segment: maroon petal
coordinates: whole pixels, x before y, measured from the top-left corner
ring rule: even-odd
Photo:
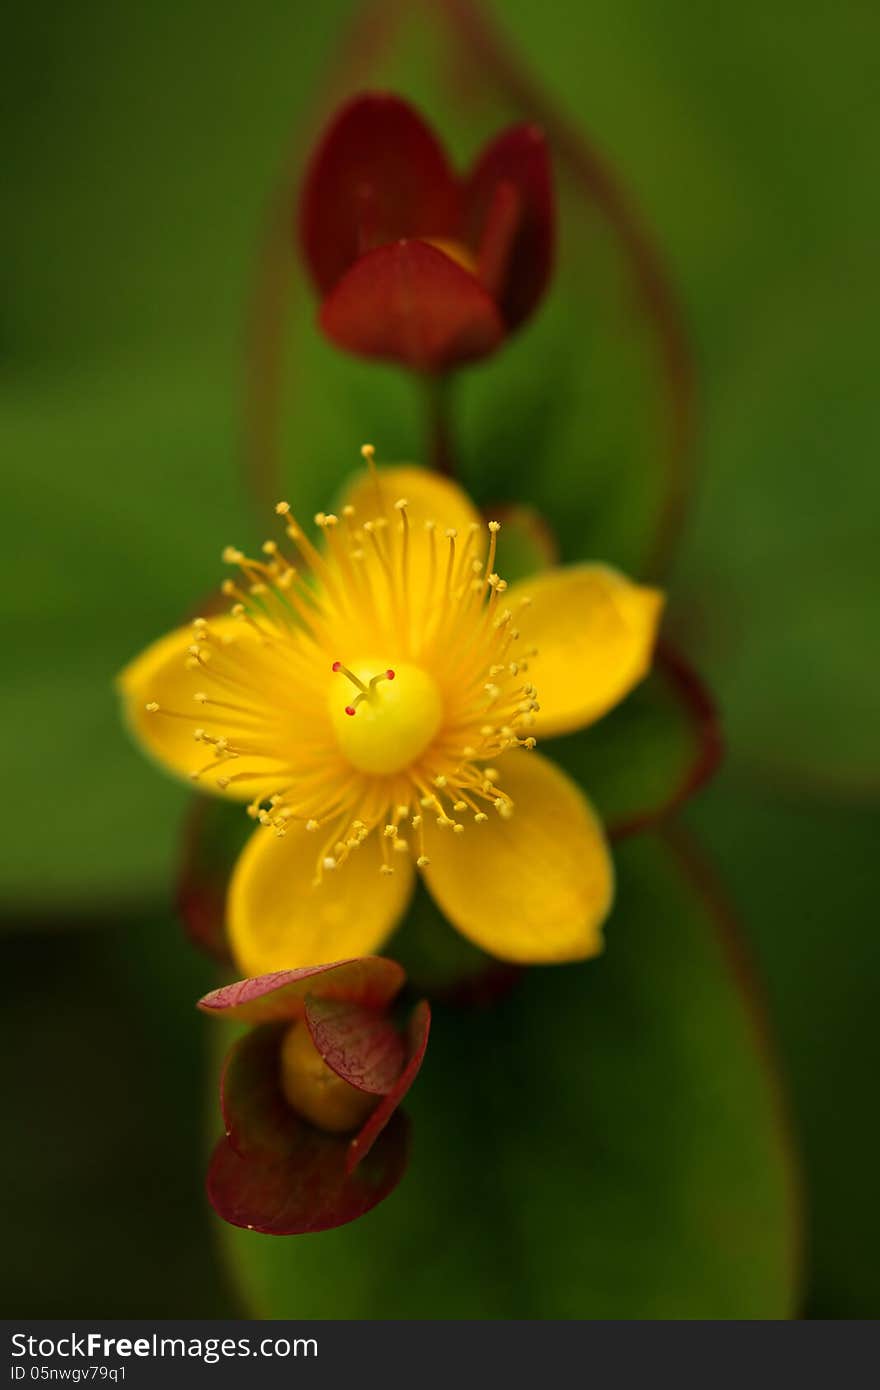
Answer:
[[[346,1170],[352,1173],[366,1159],[413,1083],[420,1069],[427,1045],[431,1020],[431,1012],[427,1001],[422,1000],[415,1008],[411,1016],[408,1032],[408,1060],[394,1085],[368,1117],[361,1130],[349,1143]]]
[[[405,981],[405,972],[393,960],[375,956],[273,973],[233,983],[211,992],[199,1000],[198,1007],[206,1013],[258,1023],[275,1020],[300,1018],[304,1014],[306,996],[338,1000],[378,1009],[383,1008],[398,993]]]
[[[373,250],[359,259],[347,272],[325,300],[320,313],[320,323],[327,335],[340,346],[359,355],[400,362],[421,371],[438,371],[486,355],[496,348],[504,336],[504,324],[494,300],[474,276],[443,252],[425,242],[404,240]]]
[[[326,295],[347,268],[365,251],[403,237],[446,237],[455,235],[459,218],[459,187],[441,145],[412,106],[393,95],[370,92],[353,98],[337,115],[315,151],[303,185],[299,211],[301,245],[319,289]]]
[[[347,1169],[345,1139],[321,1133],[302,1123],[299,1129],[300,1144],[284,1159],[265,1153],[239,1155],[224,1138],[218,1142],[211,1159],[206,1183],[209,1200],[219,1215],[230,1224],[274,1235],[304,1234],[338,1227],[359,1218],[389,1195],[405,1172],[409,1146],[409,1124],[399,1113],[381,1136],[367,1159],[353,1173]]]
[[[509,128],[484,148],[465,185],[465,238],[478,252],[481,277],[499,301],[508,330],[515,327],[529,315],[543,294],[552,270],[555,242],[555,202],[549,151],[542,131],[530,123]]]
[[[221,1080],[220,1096],[226,1139],[233,1150],[242,1156],[261,1154],[283,1159],[296,1151],[301,1143],[303,1123],[286,1101],[281,1086],[280,1048],[288,1025],[276,1023],[260,1026],[250,1031],[235,1044],[226,1057]]]
[[[403,1038],[385,1013],[333,1000],[310,997],[306,1000],[305,1021],[317,1050],[326,1064],[340,1077],[354,1087],[369,1094],[384,1095],[392,1090],[407,1060],[407,1049]]]

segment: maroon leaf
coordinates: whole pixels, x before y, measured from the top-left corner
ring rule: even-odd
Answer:
[[[285,1099],[281,1085],[280,1049],[288,1024],[265,1024],[248,1032],[230,1051],[225,1061],[221,1080],[220,1095],[226,1139],[234,1150],[243,1156],[255,1153],[269,1155],[276,1158],[287,1157],[299,1147],[303,1123]]]
[[[427,1001],[422,1000],[414,1009],[410,1019],[408,1034],[408,1060],[394,1085],[372,1112],[357,1135],[349,1142],[346,1170],[351,1173],[364,1161],[413,1083],[420,1069],[427,1045],[430,1028],[431,1012]]]
[[[358,1090],[377,1095],[384,1095],[392,1089],[407,1060],[407,1050],[403,1038],[385,1013],[355,1005],[308,996],[305,1008],[305,1021],[317,1050],[326,1064],[340,1077]]]
[[[400,362],[420,371],[439,371],[456,364],[484,356],[493,350],[504,336],[504,323],[493,299],[477,278],[442,251],[419,240],[402,240],[366,253],[349,269],[321,305],[320,324],[331,339],[345,349],[364,356]]]
[[[669,640],[661,639],[657,647],[655,664],[657,673],[679,705],[690,730],[691,743],[688,754],[675,781],[670,784],[661,799],[633,810],[609,822],[607,829],[611,839],[622,839],[663,822],[709,782],[717,770],[724,756],[724,739],[718,712],[712,695],[698,674],[681,653]]]
[[[370,93],[357,96],[338,113],[316,150],[304,181],[300,207],[300,235],[304,252],[319,290],[326,294],[360,255],[378,246],[407,237],[448,237],[457,234],[459,190],[443,149],[417,112],[408,103],[390,94]]]
[[[176,905],[188,936],[199,949],[225,964],[232,964],[225,926],[226,902],[231,868],[253,827],[238,803],[225,803],[219,799],[200,797],[193,801],[184,824],[176,886]]]
[[[304,1234],[339,1227],[365,1214],[390,1194],[405,1172],[409,1147],[409,1123],[399,1113],[382,1133],[365,1162],[350,1172],[346,1162],[347,1145],[341,1137],[323,1134],[302,1122],[297,1130],[298,1142],[286,1158],[266,1153],[238,1154],[224,1138],[218,1142],[211,1159],[206,1183],[209,1199],[217,1213],[230,1224],[274,1235]]]
[[[373,956],[333,963],[277,972],[229,984],[206,995],[198,1003],[199,1009],[210,1014],[257,1023],[283,1019],[293,1020],[304,1016],[306,995],[337,1000],[379,1009],[390,1002],[403,986],[406,974],[394,960]]]
[[[480,276],[499,300],[508,330],[514,328],[530,314],[542,295],[552,272],[555,244],[555,205],[549,151],[542,130],[529,123],[509,128],[488,145],[478,159],[465,187],[465,241],[479,249]]]

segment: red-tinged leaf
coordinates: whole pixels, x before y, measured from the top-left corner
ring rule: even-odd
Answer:
[[[411,105],[391,94],[370,93],[356,96],[336,116],[314,154],[303,185],[300,206],[300,235],[303,249],[318,287],[325,295],[359,256],[375,247],[407,237],[451,237],[458,229],[459,186],[439,142]]]
[[[508,329],[515,328],[530,314],[542,296],[552,272],[555,247],[555,203],[549,150],[542,131],[535,125],[528,123],[509,128],[490,143],[478,158],[465,186],[465,241],[479,248],[480,272],[498,300]]]
[[[719,718],[711,694],[680,653],[664,639],[658,647],[652,672],[622,703],[591,728],[547,743],[547,751],[586,788],[613,839],[621,839],[665,820],[701,788],[716,771],[724,751]]]
[[[403,1038],[385,1013],[355,1005],[308,996],[305,1007],[305,1021],[317,1050],[326,1064],[340,1077],[358,1090],[377,1095],[384,1095],[391,1091],[407,1061],[407,1049]]]
[[[208,993],[197,1004],[206,1013],[254,1023],[300,1018],[304,1015],[306,995],[342,1001],[378,1009],[389,1003],[405,983],[405,973],[397,963],[384,957],[371,956],[333,963],[276,972],[230,984]]]
[[[679,651],[668,641],[661,641],[656,654],[656,669],[670,696],[676,703],[690,731],[690,754],[682,763],[677,778],[669,785],[665,797],[654,805],[635,809],[626,817],[621,817],[609,825],[609,834],[617,839],[636,833],[665,820],[705,785],[714,775],[724,756],[724,739],[717,709],[712,695],[696,671]]]
[[[290,1235],[317,1232],[344,1225],[366,1214],[393,1191],[405,1171],[409,1148],[409,1122],[398,1113],[380,1137],[367,1158],[352,1172],[346,1167],[346,1142],[338,1136],[323,1134],[303,1123],[298,1130],[299,1144],[286,1159],[264,1153],[241,1156],[222,1138],[214,1149],[207,1177],[207,1194],[216,1212],[228,1223],[267,1234]]]
[[[345,1171],[352,1172],[366,1159],[413,1083],[421,1067],[428,1041],[431,1019],[430,1005],[424,1000],[416,1005],[411,1016],[408,1031],[408,1060],[393,1087],[384,1097],[372,1112],[359,1132],[349,1143]]]
[[[234,1045],[225,1059],[220,1089],[220,1097],[226,1140],[239,1155],[262,1154],[282,1159],[294,1152],[301,1142],[300,1132],[304,1123],[286,1101],[281,1086],[280,1049],[287,1025],[274,1023],[252,1029]]]
[[[176,905],[188,936],[199,949],[226,964],[232,963],[225,928],[226,899],[232,866],[252,830],[252,824],[238,803],[227,803],[219,799],[200,797],[194,800],[184,825],[176,888]]]
[[[439,371],[490,353],[504,337],[504,323],[493,299],[473,275],[435,247],[419,240],[402,240],[366,253],[347,271],[322,304],[320,326],[337,345],[362,356],[398,362],[421,371]]]

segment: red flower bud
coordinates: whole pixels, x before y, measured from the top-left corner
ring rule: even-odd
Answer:
[[[406,979],[399,965],[377,956],[278,973],[229,985],[204,997],[198,1005],[204,1012],[257,1024],[231,1051],[224,1066],[220,1095],[226,1133],[214,1149],[207,1178],[207,1192],[214,1208],[229,1223],[271,1234],[295,1234],[332,1228],[358,1218],[390,1194],[404,1173],[409,1147],[409,1123],[396,1111],[422,1065],[430,1024],[430,1009],[425,1001],[416,1006],[403,1033],[391,1019],[388,1009]]]
[[[553,263],[555,214],[549,153],[541,130],[531,125],[514,126],[491,141],[464,178],[453,172],[441,145],[413,107],[393,95],[363,94],[338,111],[314,153],[303,185],[299,214],[301,246],[322,300],[319,318],[324,331],[338,345],[359,355],[400,362],[422,372],[440,372],[491,353],[534,310],[548,283]]]

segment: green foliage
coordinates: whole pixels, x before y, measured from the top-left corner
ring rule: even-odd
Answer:
[[[416,1122],[411,1168],[398,1191],[370,1217],[318,1240],[284,1241],[231,1230],[224,1235],[247,1302],[261,1316],[489,1318],[562,1317],[786,1317],[792,1311],[794,1242],[792,1176],[775,1081],[755,1032],[749,1001],[737,991],[717,925],[660,845],[645,840],[621,853],[620,899],[603,959],[578,968],[533,968],[500,1006],[464,1013],[437,1009],[424,1070],[404,1106]]]
[[[13,213],[0,228],[5,273],[1,442],[4,537],[11,574],[0,609],[13,674],[0,695],[6,737],[3,896],[8,919],[117,910],[124,935],[21,940],[6,1026],[34,1044],[16,1072],[16,1113],[32,1114],[14,1154],[30,1182],[6,1236],[12,1278],[51,1314],[216,1312],[221,1296],[198,1222],[193,1122],[200,1050],[197,1019],[168,1039],[166,1027],[210,981],[190,979],[176,936],[155,936],[149,905],[166,896],[185,793],[143,761],[118,724],[113,674],[212,587],[222,544],[259,542],[269,520],[252,509],[236,474],[244,310],[256,239],[292,126],[351,6],[252,6],[247,13],[193,0],[174,13],[94,2],[52,16],[20,10],[3,80],[16,125],[4,162]],[[878,218],[873,72],[878,16],[866,6],[652,7],[639,0],[545,6],[511,0],[495,8],[562,110],[593,133],[657,231],[686,305],[703,377],[702,485],[674,582],[671,620],[721,696],[736,774],[694,813],[734,883],[765,974],[794,1090],[811,1189],[811,1312],[827,1316],[876,1315],[874,1188],[880,1142],[871,1105],[876,940],[872,810],[821,807],[758,782],[874,792],[878,783],[875,520],[877,513],[874,248]],[[792,1310],[790,1194],[772,1088],[712,929],[648,846],[626,846],[606,957],[579,970],[533,972],[501,1010],[440,1019],[410,1108],[417,1121],[414,1168],[389,1204],[349,1230],[298,1243],[229,1234],[243,1285],[256,1306],[285,1314],[438,1314],[461,1306],[485,1315],[780,1315]],[[658,452],[662,413],[644,321],[632,308],[624,262],[595,212],[582,220],[569,192],[558,294],[504,355],[459,382],[457,429],[466,478],[482,503],[509,496],[544,506],[569,558],[592,555],[640,571],[663,491]],[[295,286],[284,403],[284,485],[306,514],[326,504],[367,438],[390,460],[423,452],[416,394],[401,373],[344,360],[313,332],[311,294]],[[605,722],[555,749],[610,816],[662,791],[682,761],[689,731],[644,688]],[[398,86],[425,103],[463,160],[510,109],[486,75],[468,91],[424,79],[437,47],[426,25],[420,54],[397,70]],[[87,1132],[74,1099],[85,1076],[114,1121]],[[124,1228],[92,1213],[110,1193],[115,1214],[136,1187]],[[160,1115],[167,1143],[140,1147],[140,1122]],[[173,1226],[181,1280],[170,1285],[165,1230]],[[120,1104],[132,1075],[150,1078],[136,1105]],[[39,999],[21,986],[39,972]]]

